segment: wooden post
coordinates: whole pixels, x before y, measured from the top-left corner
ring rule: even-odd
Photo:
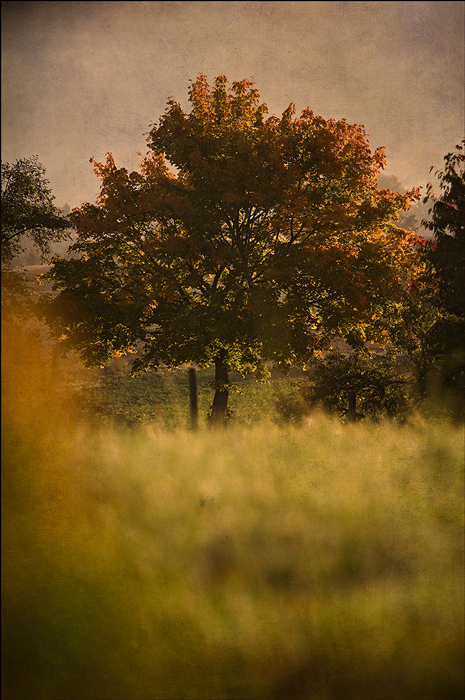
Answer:
[[[353,423],[356,419],[356,392],[353,390],[348,390],[348,420]]]
[[[190,367],[188,371],[189,381],[190,402],[190,406],[191,426],[192,430],[198,430],[198,396],[197,387],[196,370],[194,367]]]

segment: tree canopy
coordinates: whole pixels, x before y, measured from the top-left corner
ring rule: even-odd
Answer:
[[[229,86],[225,75],[218,76],[211,87],[202,74],[191,85],[189,93],[190,110],[185,112],[177,101],[169,99],[166,111],[148,133],[149,150],[142,159],[139,173],[117,167],[111,153],[103,164],[90,159],[102,185],[96,204],[87,203],[69,214],[79,236],[71,249],[77,256],[68,260],[56,257],[49,275],[59,293],[50,303],[53,314],[52,326],[64,345],[78,350],[88,365],[105,363],[114,355],[142,349],[142,355],[134,362],[134,371],[164,363],[169,366],[192,362],[203,365],[216,363],[216,390],[212,414],[223,417],[227,406],[229,369],[264,377],[266,360],[282,367],[305,363],[325,340],[338,334],[356,347],[369,340],[386,338],[387,324],[415,273],[418,260],[414,235],[397,227],[398,211],[405,211],[419,196],[417,188],[404,194],[377,188],[377,177],[386,162],[382,147],[371,152],[363,126],[316,116],[308,107],[297,117],[292,103],[280,117],[269,116],[253,82],[244,79]]]

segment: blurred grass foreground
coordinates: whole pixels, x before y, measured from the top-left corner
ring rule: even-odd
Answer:
[[[463,428],[417,419],[401,427],[389,423],[345,425],[321,415],[300,427],[263,423],[220,430],[169,431],[147,426],[131,430],[103,426],[91,428],[73,419],[59,379],[23,331],[2,333],[2,513],[3,517],[2,614],[2,697],[6,700],[180,700],[184,699],[279,700],[462,700],[464,691]]]

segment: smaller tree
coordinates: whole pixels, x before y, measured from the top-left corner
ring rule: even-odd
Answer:
[[[404,418],[411,404],[409,375],[400,371],[394,352],[378,356],[366,350],[356,352],[350,353],[335,351],[313,362],[313,371],[308,382],[302,386],[302,395],[310,407],[319,404],[328,411],[336,413],[343,418],[368,417],[376,419],[386,416],[392,418],[396,417]]]
[[[10,311],[14,308],[26,312],[30,311],[33,296],[27,279],[23,271],[12,269],[12,264],[25,250],[24,243],[25,239],[30,239],[39,252],[41,260],[45,262],[51,253],[51,243],[69,239],[72,224],[53,203],[54,199],[48,182],[45,178],[45,170],[36,156],[17,160],[13,165],[1,162],[1,207],[2,219],[1,242],[1,270],[2,274],[1,285],[3,311]]]
[[[22,242],[24,236],[29,237],[40,252],[41,258],[44,262],[50,254],[50,243],[69,239],[70,222],[54,204],[54,197],[45,176],[45,170],[35,155],[31,157],[17,160],[14,164],[1,163],[1,202],[2,214],[1,259],[2,265],[9,265],[24,249]]]

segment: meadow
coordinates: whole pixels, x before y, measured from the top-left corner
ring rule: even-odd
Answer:
[[[261,417],[233,422],[227,429],[189,431],[183,413],[176,427],[156,415],[128,423],[84,419],[63,367],[52,367],[30,333],[7,329],[2,335],[2,699],[7,700],[347,700],[462,700],[464,691],[464,427],[417,414],[401,426],[387,421],[346,424],[317,412],[298,425],[279,423],[259,407]],[[168,396],[179,395],[174,379]]]

